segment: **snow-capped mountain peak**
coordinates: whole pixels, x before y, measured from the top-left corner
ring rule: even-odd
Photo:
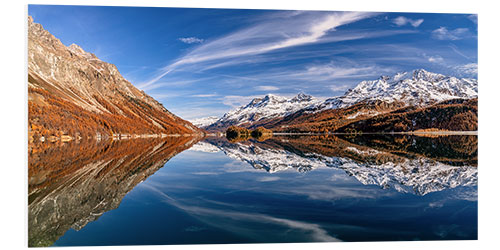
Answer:
[[[359,102],[366,101],[383,101],[389,103],[398,102],[402,102],[408,105],[423,106],[447,100],[461,98],[468,99],[477,97],[477,80],[468,78],[458,78],[451,76],[446,76],[441,74],[429,72],[423,69],[418,69],[411,72],[404,72],[398,73],[392,76],[383,76],[376,80],[361,81],[355,88],[349,90],[342,96],[328,99],[314,108],[318,111],[327,109],[347,107]]]
[[[309,95],[301,93],[291,98],[270,94],[268,94],[261,98],[255,98],[249,103],[234,110],[228,112],[211,126],[219,126],[239,125],[250,122],[260,121],[266,119],[272,119],[278,117],[282,117],[293,113],[312,105],[315,105],[319,103],[317,99]]]
[[[371,103],[377,101],[381,101],[389,104],[394,103],[398,106],[424,106],[452,99],[464,99],[477,98],[478,85],[476,79],[466,78],[458,78],[441,74],[429,72],[423,69],[418,69],[408,72],[401,72],[391,76],[381,76],[379,79],[362,81],[355,87],[346,91],[344,95],[330,98],[324,101],[321,101],[307,94],[301,93],[291,98],[270,94],[263,97],[255,98],[248,104],[226,113],[225,115],[206,128],[211,129],[218,129],[227,127],[233,125],[240,125],[249,124],[268,119],[273,119],[279,117],[283,117],[301,110],[303,110],[308,113],[320,112],[328,109],[345,108],[361,102]]]
[[[194,119],[190,120],[191,123],[199,128],[203,128],[209,126],[209,125],[214,123],[215,122],[220,118],[216,116],[208,116],[210,117],[206,117]]]

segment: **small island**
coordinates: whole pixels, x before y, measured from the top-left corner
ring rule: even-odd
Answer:
[[[258,139],[256,140],[263,141],[272,137],[273,132],[270,130],[263,127],[259,127],[254,130],[250,130],[246,128],[242,127],[234,126],[230,126],[226,131],[226,137],[229,141],[234,142],[247,140],[251,138]]]

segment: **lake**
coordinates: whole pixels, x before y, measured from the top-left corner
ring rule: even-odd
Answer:
[[[72,246],[182,244],[299,242],[443,240],[477,240],[477,135],[423,136],[401,135],[330,136],[276,136],[263,140],[229,141],[221,137],[170,137],[162,139],[136,139],[116,141],[86,141],[30,146],[28,176],[28,230],[29,246]]]

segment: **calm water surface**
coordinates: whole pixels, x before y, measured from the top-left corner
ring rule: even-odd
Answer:
[[[262,141],[257,140],[230,142],[223,138],[171,138],[167,140],[133,140],[110,143],[100,142],[61,145],[31,150],[29,164],[29,246],[61,246],[226,243],[419,240],[464,240],[477,239],[477,136],[450,136],[433,138],[402,136],[325,137],[302,136],[288,137],[278,136]]]

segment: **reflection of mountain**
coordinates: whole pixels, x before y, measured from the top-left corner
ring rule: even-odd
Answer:
[[[378,185],[384,188],[393,188],[400,192],[411,193],[422,195],[432,192],[462,186],[473,186],[477,184],[477,136],[456,136],[440,138],[425,138],[410,136],[376,137],[361,139],[348,138],[350,141],[336,137],[318,137],[304,136],[302,137],[276,137],[264,142],[258,142],[254,141],[234,144],[221,140],[213,139],[206,140],[225,152],[229,157],[247,162],[255,168],[264,170],[271,173],[292,169],[303,172],[322,167],[331,167],[341,169],[364,184],[371,184]]]
[[[51,245],[70,228],[77,230],[81,229],[88,223],[95,220],[105,212],[118,207],[124,196],[136,186],[158,170],[172,157],[194,144],[200,138],[192,137],[170,137],[166,139],[140,139],[116,141],[107,143],[94,141],[66,144],[62,144],[58,147],[50,147],[43,149],[33,149],[29,152],[28,213],[29,233],[28,246],[47,246]]]

